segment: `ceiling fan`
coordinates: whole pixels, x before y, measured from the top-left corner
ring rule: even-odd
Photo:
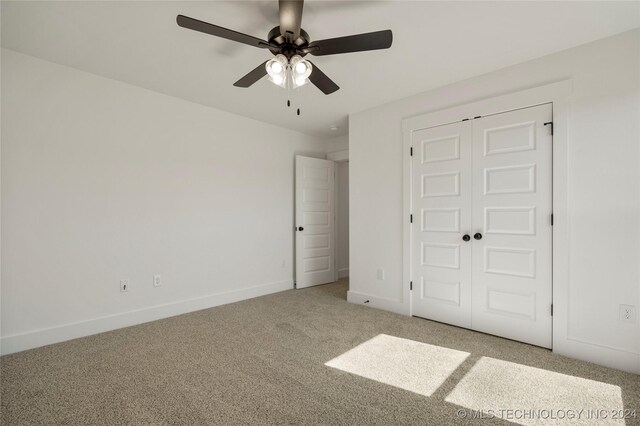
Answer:
[[[182,15],[177,15],[177,24],[182,27],[268,50],[276,57],[261,64],[237,81],[234,86],[248,88],[267,74],[271,82],[283,87],[298,87],[309,81],[327,95],[336,91],[340,88],[314,64],[303,58],[308,54],[320,56],[390,48],[392,41],[392,30],[387,30],[321,40],[311,41],[309,36],[301,27],[304,0],[279,0],[279,13],[280,25],[272,29],[267,36],[268,41]]]

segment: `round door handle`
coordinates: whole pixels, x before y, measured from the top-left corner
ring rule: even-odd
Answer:
[[[481,233],[477,233],[475,234],[474,235],[474,239],[478,240],[482,239],[482,235]]]
[[[463,241],[467,242],[470,241],[471,237],[467,234],[466,234],[462,237]]]
[[[305,229],[302,227],[298,227],[298,231],[302,231]]]

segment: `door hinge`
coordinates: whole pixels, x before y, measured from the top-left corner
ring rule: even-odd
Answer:
[[[412,281],[410,281],[410,289],[412,292],[413,286]]]
[[[410,147],[410,156],[413,156],[413,147]]]
[[[554,226],[554,214],[552,213],[550,217],[551,226]]]
[[[414,215],[410,214],[410,223],[413,223],[413,216]]]
[[[551,316],[553,316],[553,304],[551,304]]]
[[[543,124],[545,125],[544,126],[550,125],[551,134],[553,137],[554,131],[554,123],[552,122],[547,122]]]

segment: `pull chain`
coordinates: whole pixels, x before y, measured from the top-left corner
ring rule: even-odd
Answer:
[[[290,100],[291,96],[290,83],[287,75],[286,68],[285,69],[285,83],[287,90],[287,107],[289,107],[291,106],[291,102]]]
[[[285,86],[287,90],[287,107],[291,107],[291,100],[292,96],[291,92],[293,87],[293,77],[289,78],[289,73],[285,71]],[[295,88],[295,100],[298,105],[300,104],[300,98],[299,91],[300,87],[299,86]],[[299,106],[296,111],[297,116],[301,116],[301,110]],[[287,68],[288,71],[293,72],[290,68]]]

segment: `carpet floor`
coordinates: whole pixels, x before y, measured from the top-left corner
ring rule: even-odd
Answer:
[[[470,409],[499,409],[503,407],[526,409],[626,409],[626,425],[638,424],[631,414],[634,409],[640,417],[640,376],[560,356],[544,349],[427,320],[411,318],[346,302],[347,281],[299,290],[292,290],[0,357],[1,425],[88,425],[325,424],[329,425],[356,424],[547,424],[533,419],[488,415],[481,419],[472,419]],[[557,420],[555,424],[602,424],[593,412],[590,419]]]

